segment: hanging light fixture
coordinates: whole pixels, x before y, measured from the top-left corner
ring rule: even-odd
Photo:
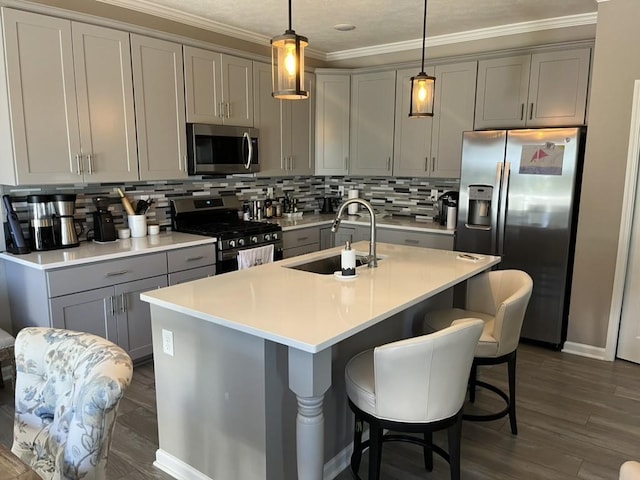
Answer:
[[[428,75],[424,71],[425,48],[426,36],[427,0],[424,0],[423,38],[422,49],[422,61],[421,70],[419,74],[411,78],[411,93],[409,117],[416,118],[429,117],[433,116],[435,82],[436,78]]]
[[[308,38],[296,34],[292,27],[291,0],[288,0],[289,16],[289,23],[288,28],[283,35],[277,36],[271,40],[272,50],[272,72],[273,90],[272,94],[275,98],[291,100],[302,99],[308,98],[309,92],[304,90],[304,49],[308,44]]]

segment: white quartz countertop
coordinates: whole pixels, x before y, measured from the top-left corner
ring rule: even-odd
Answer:
[[[448,235],[453,235],[456,230],[449,229],[434,222],[416,220],[412,217],[390,216],[382,217],[378,216],[376,219],[376,224],[378,228],[384,228],[433,233]],[[301,218],[294,219],[280,218],[270,219],[269,222],[276,223],[282,227],[284,231],[293,230],[301,228],[327,225],[331,225],[335,218],[335,214],[312,214],[304,213]],[[361,215],[344,215],[341,222],[342,225],[359,225],[370,226],[370,217],[366,214]]]
[[[0,253],[1,259],[41,270],[46,270],[114,259],[121,259],[128,256],[145,254],[181,248],[214,243],[214,238],[176,232],[167,232],[157,235],[150,235],[139,238],[119,239],[113,242],[104,243],[88,242],[81,242],[80,246],[64,249],[36,252],[23,255],[16,255],[5,252]]]
[[[276,262],[165,288],[141,294],[141,299],[152,304],[315,354],[389,317],[497,264],[501,259],[493,256],[478,256],[477,262],[458,258],[459,252],[379,243],[377,253],[380,258],[378,268],[358,267],[357,278],[349,280],[292,269],[287,267],[330,256],[340,254],[340,247],[313,253]],[[358,253],[368,252],[368,242],[359,242],[353,245]]]

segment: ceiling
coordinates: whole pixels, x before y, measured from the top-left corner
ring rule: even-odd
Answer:
[[[326,60],[362,56],[382,49],[387,52],[421,48],[424,6],[422,0],[292,0],[292,28],[309,39],[309,55]],[[568,26],[592,24],[596,22],[597,0],[429,0],[427,10],[427,46],[433,45]],[[97,0],[107,3],[151,14],[262,44],[268,44],[271,37],[282,34],[288,27],[288,0]],[[338,24],[354,24],[356,30],[341,32],[333,27]]]

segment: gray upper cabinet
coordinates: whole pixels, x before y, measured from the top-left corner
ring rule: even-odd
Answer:
[[[477,61],[437,66],[435,71],[436,82],[431,151],[430,176],[442,178],[458,178],[460,174],[462,143],[463,131],[473,130],[476,80],[477,70]]]
[[[8,95],[9,110],[0,114],[6,136],[2,153],[14,161],[3,162],[0,173],[2,183],[14,185],[125,181],[138,179],[132,81],[128,33],[27,12],[2,8],[5,61],[1,68],[7,68],[0,77],[8,83],[0,95]]]
[[[585,121],[590,62],[590,48],[582,48],[569,50],[553,51],[479,61],[478,73],[475,128],[549,127],[553,126],[582,125]]]
[[[275,99],[272,95],[272,88],[271,65],[262,63],[254,62],[254,84],[255,88],[254,107],[255,126],[259,132],[260,176],[307,175],[314,173],[314,141],[315,127],[314,90],[315,76],[305,71],[305,84],[310,93],[309,99],[292,101]]]
[[[426,73],[436,77],[434,101],[434,116],[430,118],[409,118],[410,78],[418,73],[414,68],[397,71],[396,100],[396,113],[393,172],[397,176],[413,176],[451,178],[459,177],[461,160],[462,132],[473,129],[477,62],[473,61],[426,68]]]
[[[396,71],[385,71],[383,72],[356,74],[352,75],[351,102],[350,149],[350,164],[349,173],[360,175],[391,175],[392,171],[395,107]]]
[[[186,121],[192,123],[222,124],[240,126],[254,126],[254,114],[252,61],[245,59],[189,46],[184,46],[184,67],[186,110]]]
[[[133,74],[140,180],[181,179],[187,177],[185,102],[184,91],[182,45],[158,39],[132,34],[131,39]]]
[[[409,118],[411,86],[410,78],[418,74],[417,68],[398,70],[396,89],[396,109],[393,174],[397,176],[410,176],[425,177],[431,174],[431,150],[433,121],[433,117],[415,118]],[[429,67],[424,70],[428,75],[435,76],[435,67]],[[437,86],[441,79],[437,79]]]
[[[349,139],[350,75],[341,74],[316,74],[316,127],[315,150],[316,175],[348,175],[349,153]]]
[[[313,175],[315,168],[315,75],[305,71],[304,80],[305,88],[309,93],[309,98],[305,100],[289,101],[281,101],[282,141],[282,156],[287,175]]]

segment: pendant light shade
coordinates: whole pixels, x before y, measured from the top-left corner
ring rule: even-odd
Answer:
[[[425,50],[426,36],[426,22],[427,0],[424,0],[424,6],[423,29],[422,58],[421,70],[419,74],[411,78],[411,92],[409,118],[433,117],[435,84],[436,78],[428,75],[424,71]]]
[[[304,50],[308,43],[308,38],[296,34],[291,25],[291,0],[288,1],[289,10],[289,27],[282,35],[274,37],[271,41],[272,49],[272,72],[273,90],[272,94],[275,98],[291,100],[302,99],[308,98],[309,92],[304,90]]]

